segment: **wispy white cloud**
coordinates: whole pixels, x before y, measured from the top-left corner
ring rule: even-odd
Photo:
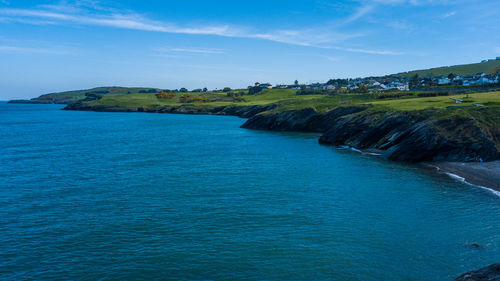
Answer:
[[[374,5],[368,4],[370,5],[364,5],[360,7],[357,11],[344,21],[344,23],[348,23],[353,22],[365,16],[374,10]]]
[[[151,20],[142,15],[129,11],[125,12],[97,6],[96,1],[83,1],[84,4],[74,5],[49,5],[41,6],[31,9],[22,9],[0,8],[0,21],[7,22],[17,22],[42,25],[47,24],[64,24],[87,25],[156,32],[195,35],[208,35],[237,38],[259,39],[293,45],[342,50],[349,52],[379,55],[394,55],[400,53],[389,51],[382,51],[334,47],[339,43],[354,38],[363,36],[363,33],[337,31],[335,27],[324,25],[320,27],[313,27],[298,29],[257,30],[249,27],[234,26],[225,24],[199,25],[180,25],[176,23]],[[171,48],[169,52],[174,52],[214,54],[224,52],[220,50],[192,48]],[[364,5],[345,22],[352,22],[373,11],[373,5]]]
[[[442,18],[446,18],[456,15],[457,12],[456,11],[452,11],[447,13],[443,15],[442,14]]]
[[[0,14],[4,21],[21,22],[35,24],[73,24],[101,26],[135,30],[169,33],[197,35],[211,35],[227,37],[260,39],[265,40],[289,44],[305,46],[318,46],[322,44],[342,41],[354,37],[359,36],[359,34],[335,32],[327,29],[321,30],[306,29],[298,30],[282,30],[266,31],[262,32],[249,28],[226,25],[181,25],[159,21],[150,20],[141,15],[134,13],[121,13],[114,11],[111,13],[105,13],[101,11],[91,10],[65,6],[43,6],[36,9],[10,9],[6,8],[0,9]]]

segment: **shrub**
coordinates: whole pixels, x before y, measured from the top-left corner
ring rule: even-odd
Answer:
[[[248,95],[249,93],[249,95],[253,95],[258,93],[262,91],[264,89],[260,87],[249,87]]]
[[[157,93],[156,96],[158,99],[171,99],[176,96],[174,95],[176,94],[172,93],[160,92],[162,93]]]
[[[234,101],[232,102],[244,102],[246,101],[243,97],[239,96],[233,96],[232,100]]]

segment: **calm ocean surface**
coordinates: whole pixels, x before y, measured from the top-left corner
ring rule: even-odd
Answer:
[[[0,103],[0,280],[147,280],[164,279],[187,280],[284,280],[450,280],[462,273],[500,261],[500,198],[490,192],[417,167],[388,162],[353,152],[317,145],[317,135],[246,130],[238,128],[245,120],[234,117],[131,113],[62,112],[59,105],[20,105]]]

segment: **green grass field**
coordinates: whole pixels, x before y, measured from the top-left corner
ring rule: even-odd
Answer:
[[[494,73],[495,69],[500,68],[500,60],[495,60],[482,63],[469,64],[435,68],[423,70],[419,70],[406,72],[395,74],[392,76],[405,77],[411,77],[417,74],[421,77],[432,76],[446,76],[451,73],[462,76],[473,75],[479,73],[485,73],[487,74]]]
[[[99,87],[97,88],[80,90],[60,92],[56,93],[49,93],[33,99],[31,100],[40,101],[54,101],[58,103],[70,103],[78,101],[86,98],[86,94],[112,95],[118,95],[139,93],[141,91],[147,91],[153,88],[137,88],[115,87]]]
[[[372,105],[374,109],[398,111],[405,111],[429,109],[445,109],[449,107],[453,108],[457,106],[469,106],[471,110],[478,109],[472,104],[480,104],[485,106],[482,108],[496,108],[500,109],[500,91],[494,92],[472,93],[468,98],[463,94],[449,96],[427,97],[418,97],[416,92],[403,97],[388,99],[378,99],[376,94],[348,94],[326,95],[297,95],[296,90],[284,89],[273,89],[271,90],[265,90],[258,94],[254,95],[242,95],[243,101],[233,101],[232,97],[228,97],[227,93],[219,92],[197,93],[188,93],[194,97],[202,97],[210,99],[210,102],[181,102],[180,98],[187,93],[175,93],[175,96],[169,99],[160,99],[154,94],[149,93],[145,94],[113,94],[103,95],[100,100],[92,101],[85,101],[88,105],[95,106],[110,106],[126,108],[135,108],[139,107],[152,108],[167,106],[183,106],[188,107],[211,108],[223,106],[244,106],[278,104],[279,106],[275,111],[283,111],[314,107],[317,111],[324,112],[343,105]],[[465,101],[461,104],[457,104],[449,98],[463,99]]]

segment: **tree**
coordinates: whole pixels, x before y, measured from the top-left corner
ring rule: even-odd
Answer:
[[[416,74],[410,79],[409,84],[409,88],[412,89],[418,88],[420,86],[420,82],[418,74]]]
[[[180,88],[180,90],[178,91],[185,93],[183,92],[187,92],[189,91],[185,88]]]
[[[298,80],[295,80],[294,83],[295,86],[298,86],[299,84]]]
[[[248,93],[249,95],[253,95],[258,93],[264,89],[260,87],[249,87],[248,90],[249,88]]]
[[[203,88],[203,92],[207,92],[209,90],[206,88],[207,87]]]
[[[226,92],[230,92],[231,90],[231,88],[230,87],[226,87],[221,91]]]
[[[455,77],[457,76],[452,73],[451,72],[448,76],[448,80],[449,78],[451,82],[452,81],[456,78]]]

